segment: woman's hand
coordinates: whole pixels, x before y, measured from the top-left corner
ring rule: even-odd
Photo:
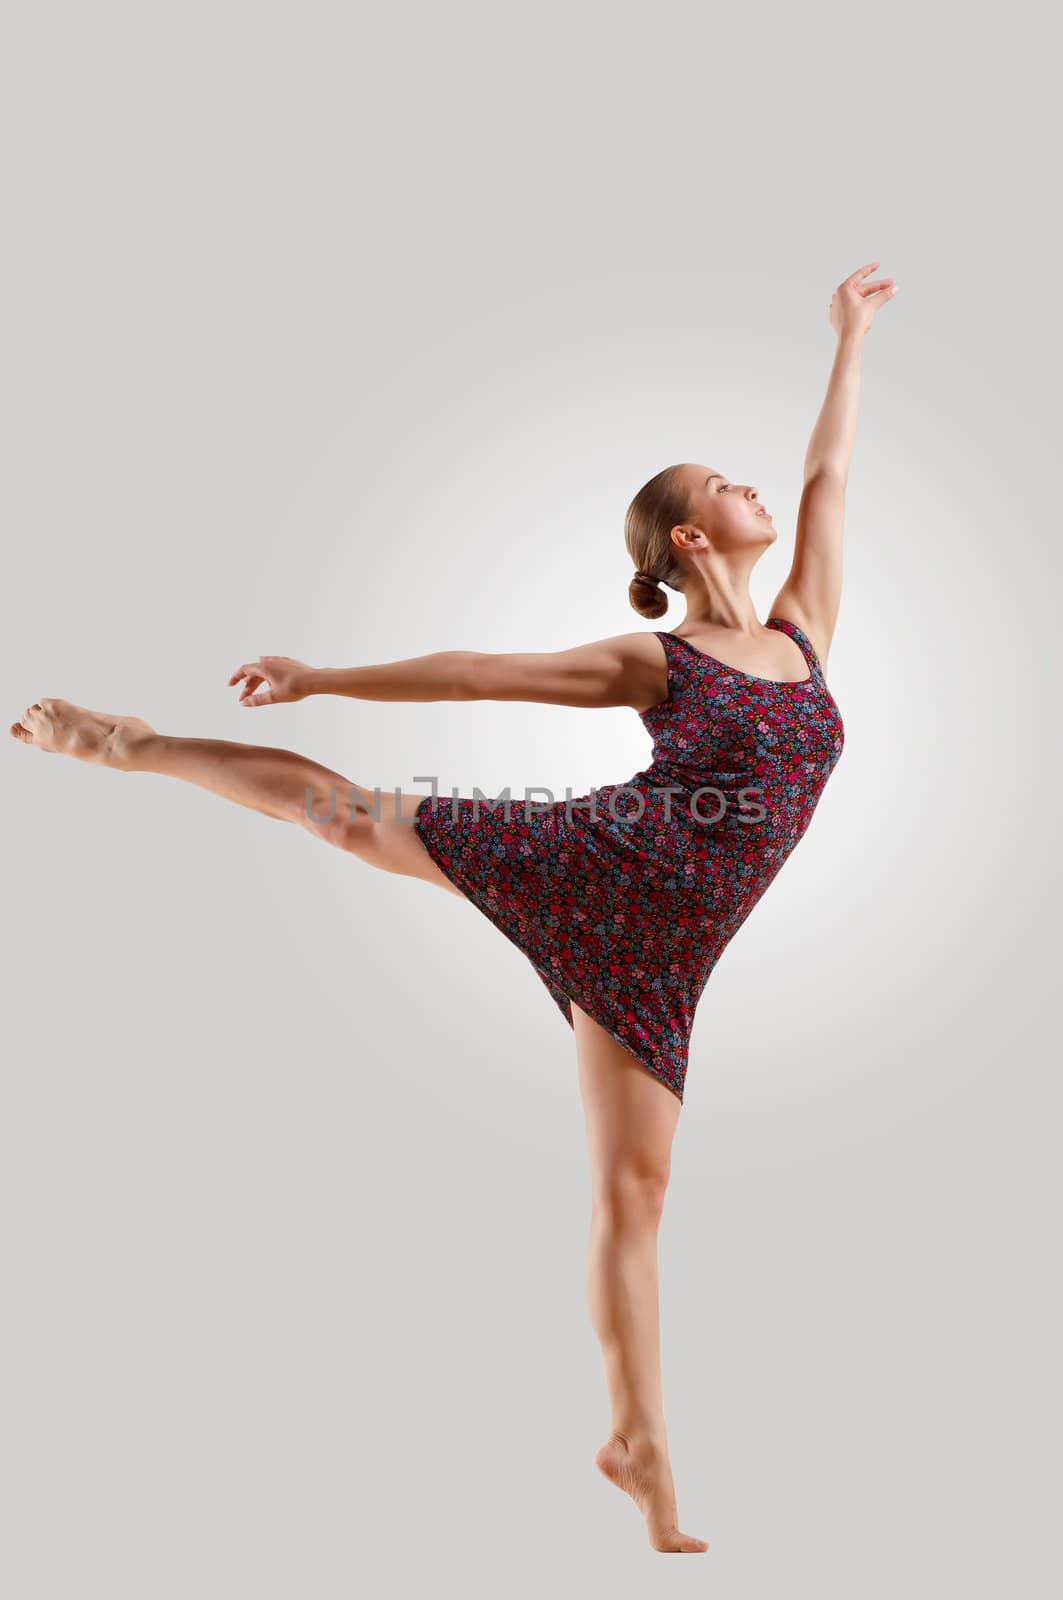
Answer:
[[[839,285],[832,298],[829,309],[830,324],[840,338],[847,334],[864,334],[870,327],[876,313],[898,290],[893,278],[885,278],[869,284],[863,281],[880,263],[875,261],[858,269]]]
[[[229,678],[229,686],[245,681],[237,704],[249,706],[273,705],[298,701],[313,693],[312,685],[314,669],[295,659],[281,656],[260,656],[256,661],[242,665]],[[259,689],[263,683],[268,687]]]

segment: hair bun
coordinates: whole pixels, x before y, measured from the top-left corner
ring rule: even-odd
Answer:
[[[652,585],[656,585],[661,581],[657,577],[641,569],[636,569],[634,576],[635,579]]]

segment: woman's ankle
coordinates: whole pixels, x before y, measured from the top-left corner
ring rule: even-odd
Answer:
[[[625,1446],[630,1454],[649,1459],[668,1459],[668,1443],[664,1422],[643,1422],[628,1422],[625,1426],[614,1425],[610,1439]]]
[[[104,747],[104,764],[117,770],[129,771],[140,770],[151,770],[153,754],[162,747],[163,737],[147,725],[137,726],[140,719],[120,719],[109,734]]]

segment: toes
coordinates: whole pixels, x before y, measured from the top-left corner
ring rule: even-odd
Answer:
[[[662,1553],[704,1553],[709,1548],[705,1541],[689,1538],[681,1537],[669,1542],[658,1544],[656,1548]]]
[[[684,1552],[705,1552],[708,1547],[707,1541],[691,1536],[679,1534],[677,1548]]]
[[[655,1547],[659,1552],[668,1553],[704,1553],[708,1548],[707,1541],[691,1536],[686,1535],[673,1528],[660,1535],[654,1542]]]

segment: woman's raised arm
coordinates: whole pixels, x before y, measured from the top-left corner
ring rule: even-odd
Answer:
[[[839,340],[826,395],[806,452],[803,490],[798,513],[794,555],[790,572],[769,613],[791,618],[808,633],[824,670],[839,611],[842,581],[845,493],[859,410],[863,340],[879,308],[893,297],[897,286],[891,278],[864,282],[880,263],[872,262],[855,271],[835,291],[828,315]]]
[[[380,664],[348,668],[315,668],[288,657],[263,656],[238,668],[229,679],[230,686],[242,682],[239,705],[262,706],[293,702],[315,694],[331,694],[376,701],[498,700],[590,707],[631,706],[641,710],[659,702],[667,695],[667,669],[660,645],[648,631],[609,637],[563,651],[513,654],[454,650]]]

